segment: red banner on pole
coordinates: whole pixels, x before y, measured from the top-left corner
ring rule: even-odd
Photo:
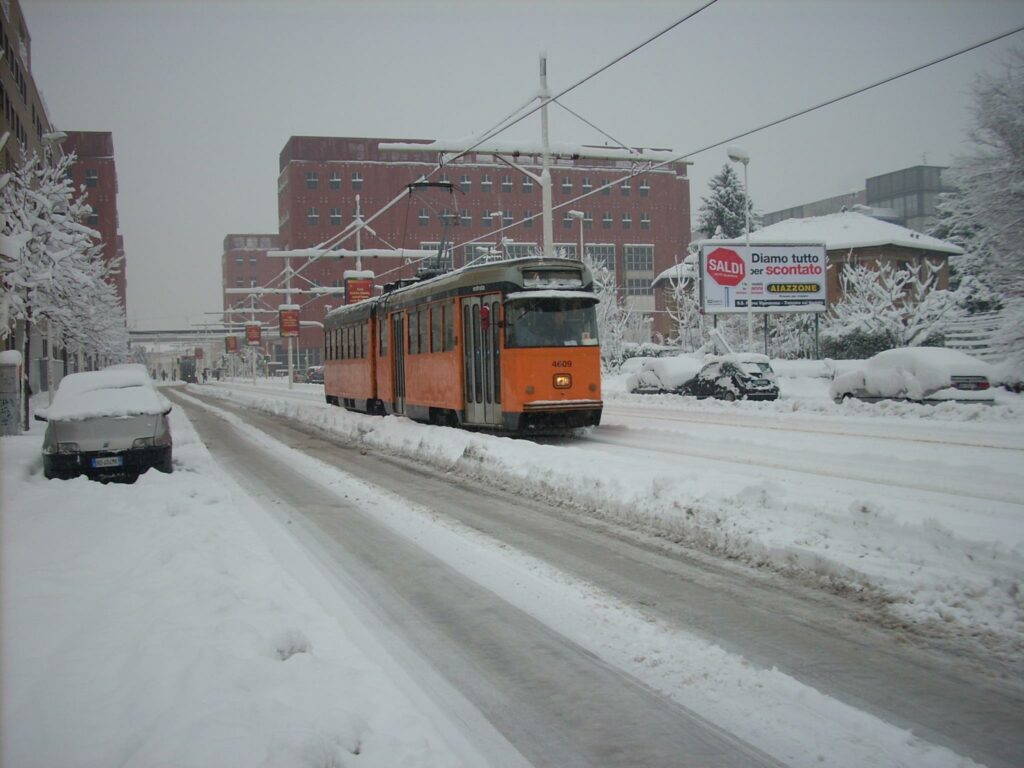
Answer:
[[[194,357],[199,360],[203,359],[204,355],[204,349],[201,347],[196,347],[194,351]]]
[[[236,353],[238,350],[238,337],[233,335],[225,336],[225,351],[229,353]]]
[[[345,290],[346,304],[353,304],[373,297],[373,279],[351,278],[345,281],[346,292]]]
[[[246,324],[246,344],[252,346],[258,346],[261,342],[261,326],[254,324]]]
[[[297,337],[299,334],[300,324],[299,309],[279,309],[279,325],[280,335],[282,338],[289,337]]]

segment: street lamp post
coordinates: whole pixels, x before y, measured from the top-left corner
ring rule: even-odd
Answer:
[[[747,349],[753,352],[752,282],[750,272],[750,205],[748,179],[748,166],[750,159],[749,153],[738,147],[734,146],[726,148],[730,161],[742,163],[744,170],[744,193],[746,254],[746,273],[745,277],[746,287],[748,330]]]
[[[578,260],[583,261],[584,243],[584,225],[585,213],[578,210],[570,210],[566,213],[572,218],[579,220],[579,228],[580,232],[579,237],[579,250],[577,256]]]

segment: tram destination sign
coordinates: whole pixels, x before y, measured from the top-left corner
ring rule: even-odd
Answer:
[[[824,243],[815,243],[738,245],[733,241],[702,241],[699,266],[701,312],[711,314],[744,313],[748,311],[748,302],[752,302],[750,310],[759,313],[822,312],[827,310],[827,258]]]

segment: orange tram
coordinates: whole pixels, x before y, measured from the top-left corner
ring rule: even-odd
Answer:
[[[547,259],[534,257],[482,264],[390,287],[380,296],[332,310],[325,319],[325,395],[328,403],[371,414],[396,414],[439,425],[520,434],[551,434],[599,424],[602,411],[600,357],[592,273],[582,262],[559,258]]]

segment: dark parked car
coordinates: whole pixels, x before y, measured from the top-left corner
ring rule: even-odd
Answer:
[[[44,474],[47,478],[71,478],[82,474],[103,479],[133,479],[153,466],[163,472],[172,472],[172,438],[167,418],[172,406],[156,389],[143,365],[126,365],[105,370],[70,374],[61,381],[51,407],[36,410],[35,419],[47,422],[42,449]]]
[[[756,400],[776,400],[780,393],[768,358],[764,355],[738,353],[708,359],[696,376],[683,384],[678,393],[685,395],[691,395],[701,398],[711,397],[730,401],[739,399]]]
[[[324,366],[320,366],[313,366],[308,368],[306,372],[305,379],[306,383],[324,384]]]

